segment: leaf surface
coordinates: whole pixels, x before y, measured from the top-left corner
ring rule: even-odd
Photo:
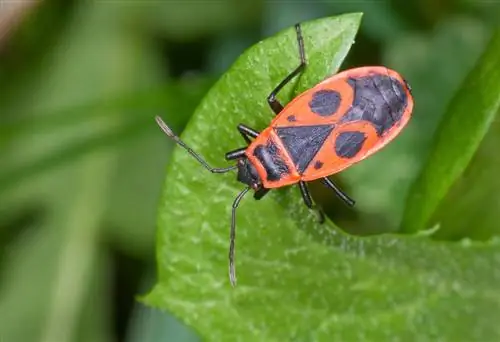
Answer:
[[[404,231],[412,232],[429,228],[430,225],[439,224],[440,229],[436,235],[442,238],[481,237],[485,239],[500,232],[496,218],[500,203],[498,194],[500,189],[498,178],[500,162],[498,153],[500,126],[498,118],[500,111],[500,29],[491,38],[483,55],[479,60],[454,97],[441,123],[429,157],[419,177],[413,185],[407,204],[402,226]]]
[[[168,169],[168,175],[159,208],[157,241],[158,283],[143,300],[150,305],[170,311],[196,330],[207,341],[347,341],[358,340],[385,341],[389,339],[452,340],[482,341],[500,338],[500,330],[495,318],[500,311],[500,296],[496,290],[500,284],[500,250],[498,241],[482,244],[433,242],[423,236],[399,237],[389,235],[365,238],[351,237],[339,231],[331,222],[319,226],[316,216],[306,209],[296,187],[274,191],[259,202],[248,196],[240,205],[237,220],[236,259],[238,286],[233,289],[229,284],[227,259],[231,202],[243,185],[237,183],[234,174],[216,175],[207,172],[183,150],[176,149]],[[243,146],[235,127],[240,121],[258,129],[264,128],[273,116],[264,99],[279,81],[298,64],[297,47],[292,27],[248,49],[214,86],[201,103],[183,135],[186,142],[202,154],[215,166],[224,166],[224,152]],[[338,69],[354,39],[360,20],[360,14],[349,14],[304,23],[302,27],[309,66],[299,82],[286,88],[280,99],[284,103]]]

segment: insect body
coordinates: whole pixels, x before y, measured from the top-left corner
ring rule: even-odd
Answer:
[[[255,166],[263,187],[269,189],[322,178],[336,173],[374,153],[393,139],[405,125],[410,117],[411,107],[411,97],[403,79],[395,72],[383,67],[363,67],[342,72],[324,81],[300,95],[286,106],[263,132],[258,135],[245,151],[246,158]]]
[[[225,168],[213,168],[171,131],[169,127],[157,116],[157,122],[166,134],[184,148],[207,169],[214,173],[223,173],[237,169],[237,180],[248,186],[240,192],[233,203],[230,236],[229,261],[229,272],[231,284],[235,285],[234,249],[236,208],[243,197],[250,189],[254,189],[254,198],[259,200],[272,189],[294,184],[298,184],[305,203],[312,210],[313,204],[306,182],[318,179],[337,194],[350,207],[355,202],[333,183],[328,177],[364,159],[379,150],[396,137],[409,121],[413,107],[413,100],[409,85],[397,72],[383,67],[363,67],[346,70],[328,78],[298,96],[285,106],[276,99],[276,95],[291,79],[299,74],[306,66],[305,54],[300,25],[295,25],[301,63],[272,91],[267,100],[276,116],[267,128],[260,132],[242,124],[237,127],[248,146],[225,153],[226,160],[236,160],[236,165]],[[322,221],[324,215],[319,211]]]

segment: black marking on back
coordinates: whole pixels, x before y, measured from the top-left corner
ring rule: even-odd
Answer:
[[[341,101],[341,97],[340,93],[334,90],[320,90],[314,93],[310,102],[309,101],[309,106],[312,112],[317,114],[321,116],[328,116],[332,115],[336,113],[340,105]]]
[[[377,74],[358,78],[349,78],[348,83],[354,89],[354,97],[352,106],[341,119],[340,123],[362,120],[370,121],[375,127],[379,136],[380,136],[400,121],[407,105],[407,97],[403,85],[396,79],[386,75]]]
[[[267,181],[278,181],[283,175],[291,173],[283,159],[279,156],[278,151],[278,147],[272,140],[268,140],[266,145],[258,145],[254,150],[253,154],[261,163],[265,169],[267,174]]]
[[[321,148],[324,142],[335,126],[331,124],[329,125],[303,126],[297,127],[281,127],[275,128],[276,132],[283,143],[287,151],[290,155],[299,173],[303,173],[313,158]]]
[[[295,122],[296,120],[296,119],[295,115],[291,115],[287,116],[287,121],[290,122]]]
[[[314,165],[314,168],[317,170],[321,168],[324,164],[324,163],[320,161],[316,161]]]
[[[343,132],[338,135],[335,141],[335,151],[337,155],[343,158],[352,158],[358,154],[361,149],[366,138],[365,133],[358,131],[350,131],[348,132]]]

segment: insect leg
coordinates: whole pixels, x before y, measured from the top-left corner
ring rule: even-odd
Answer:
[[[229,278],[232,286],[234,287],[236,284],[236,275],[234,262],[235,254],[235,246],[236,224],[236,210],[241,200],[244,196],[250,189],[250,187],[247,187],[238,194],[233,203],[232,208],[232,213],[230,233],[229,259]]]
[[[230,160],[235,160],[241,158],[245,155],[245,150],[246,152],[247,147],[243,147],[226,153],[225,155],[225,159],[229,161]]]
[[[254,199],[259,200],[263,198],[271,189],[265,188],[261,188],[255,192],[254,195]]]
[[[299,181],[299,186],[304,202],[309,209],[315,209],[313,205],[312,199],[308,189],[307,184],[303,181]],[[324,214],[322,210],[318,208],[317,209],[319,216],[319,220],[322,224],[325,220]]]
[[[239,124],[237,127],[238,130],[243,137],[247,144],[250,144],[251,142],[250,138],[256,138],[260,133],[257,131],[243,124]]]
[[[306,65],[306,62],[304,44],[300,24],[296,24],[295,26],[299,50],[300,62],[299,66],[294,70],[278,84],[278,85],[270,94],[267,99],[269,105],[276,115],[280,113],[283,109],[283,105],[280,103],[276,97],[278,92],[296,76],[302,71]]]
[[[204,167],[208,170],[213,173],[224,173],[238,168],[236,165],[224,168],[216,168],[212,167],[197,153],[186,144],[176,135],[173,132],[158,115],[155,118],[157,123],[166,135],[172,139],[180,146],[186,150],[192,156]]]
[[[237,127],[238,130],[246,142],[248,144],[252,143],[251,142],[250,138],[256,138],[260,133],[257,131],[243,124],[239,124]],[[240,148],[229,152],[225,155],[226,160],[234,160],[243,157],[245,153],[246,147],[242,148]]]
[[[338,188],[336,184],[327,177],[325,177],[321,180],[324,185],[325,185],[334,191],[337,196],[349,206],[353,207],[355,203],[356,202],[352,199],[339,188]]]

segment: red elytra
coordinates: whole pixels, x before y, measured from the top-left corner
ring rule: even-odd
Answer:
[[[396,137],[409,121],[413,107],[412,97],[409,88],[403,78],[395,71],[382,67],[362,67],[344,71],[327,79],[299,95],[283,108],[266,129],[261,132],[245,151],[245,155],[256,169],[263,187],[270,189],[293,184],[302,181],[311,181],[337,173],[375,153]],[[265,161],[265,152],[273,143],[279,157],[279,161],[271,162]],[[279,163],[283,163],[287,168],[280,167]]]
[[[314,207],[306,182],[318,179],[337,194],[350,207],[355,202],[333,183],[328,177],[370,156],[385,146],[397,136],[409,121],[413,108],[413,99],[410,87],[400,74],[385,67],[373,66],[350,69],[329,77],[312,88],[299,95],[284,107],[275,97],[279,91],[305,68],[306,64],[303,40],[300,25],[295,26],[299,48],[300,64],[268,96],[267,101],[276,116],[261,133],[241,123],[237,128],[248,145],[225,154],[226,160],[236,160],[236,165],[224,168],[212,168],[205,160],[182,141],[160,118],[156,117],[157,122],[165,133],[195,158],[200,164],[213,173],[223,173],[233,170],[238,170],[237,180],[248,186],[238,194],[233,203],[230,236],[229,259],[229,273],[231,284],[235,285],[236,281],[234,261],[235,227],[236,209],[244,195],[251,189],[255,190],[254,198],[259,200],[272,189],[294,184],[298,184],[305,204],[312,210]],[[319,209],[320,221],[324,220],[323,212]]]

